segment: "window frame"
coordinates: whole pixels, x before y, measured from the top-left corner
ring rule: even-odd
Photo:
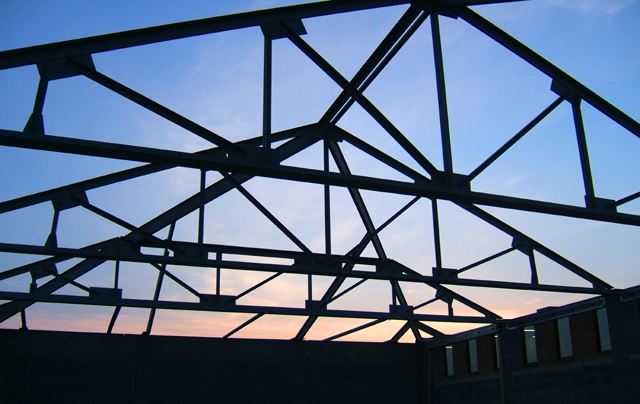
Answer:
[[[468,364],[470,373],[479,373],[479,362],[478,358],[477,339],[471,339],[467,341]]]
[[[563,359],[574,357],[572,337],[570,317],[565,317],[556,319],[556,330],[558,353],[558,358]]]
[[[534,364],[538,363],[538,357],[537,350],[538,352],[536,337],[535,326],[527,326],[523,328],[523,336],[524,354],[525,364]]]
[[[451,377],[455,375],[454,363],[453,346],[451,345],[447,345],[444,347],[445,359],[445,373],[447,377]]]
[[[595,311],[595,318],[597,333],[597,343],[598,352],[610,352],[612,348],[609,325],[608,318],[608,314],[605,306],[601,308],[596,310]]]

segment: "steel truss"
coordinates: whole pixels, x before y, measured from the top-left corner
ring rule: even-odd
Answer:
[[[29,273],[32,279],[30,291],[0,291],[0,323],[20,313],[23,328],[27,329],[26,309],[38,302],[109,306],[115,309],[106,331],[111,334],[122,307],[150,309],[146,332],[151,333],[156,310],[181,310],[247,313],[255,315],[223,336],[229,337],[266,314],[301,316],[307,319],[293,338],[303,340],[319,317],[367,319],[367,323],[326,339],[332,340],[390,320],[400,320],[403,324],[390,341],[397,341],[410,330],[417,341],[424,341],[423,333],[442,340],[444,334],[424,322],[451,322],[498,324],[509,321],[451,289],[452,285],[595,295],[617,293],[611,285],[481,208],[487,206],[612,223],[640,226],[640,216],[617,212],[618,207],[640,197],[640,192],[618,200],[604,199],[595,195],[581,111],[582,100],[639,138],[640,124],[468,7],[472,5],[507,2],[503,0],[423,0],[347,0],[307,4],[205,19],[0,52],[0,69],[37,65],[40,76],[33,112],[23,131],[0,130],[0,145],[145,163],[137,167],[1,202],[0,215],[43,203],[53,204],[52,230],[44,246],[0,242],[0,252],[33,255],[36,261],[0,272],[0,281]],[[263,133],[254,138],[233,142],[103,74],[94,66],[92,54],[125,48],[260,26],[264,37],[264,76]],[[463,20],[549,77],[558,98],[469,174],[455,173],[453,164],[439,23],[441,16]],[[45,134],[42,114],[48,82],[82,75],[213,144],[210,149],[192,153]],[[472,181],[562,103],[572,105],[585,191],[584,207],[472,191]],[[438,169],[363,93],[415,32],[423,24],[431,25],[440,121],[443,167]],[[275,133],[271,129],[271,89],[272,40],[289,40],[343,90],[316,123]],[[406,11],[351,80],[344,77],[304,40],[306,18],[406,4]],[[91,203],[86,192],[177,167],[184,167],[201,172],[200,191],[142,225],[131,224]],[[324,251],[312,251],[244,186],[259,177],[322,185],[324,192]],[[297,247],[295,251],[205,243],[205,206],[231,191],[241,194]],[[449,201],[514,239],[511,246],[466,267],[451,269],[442,267],[438,201]],[[431,201],[436,268],[427,276],[423,268],[410,268],[387,256],[379,234],[420,200]],[[79,248],[58,246],[56,234],[60,212],[70,209],[85,209],[125,229],[122,236]],[[346,188],[367,232],[345,255],[332,253],[331,191],[335,187]],[[303,307],[280,307],[237,304],[237,300],[287,273],[308,277],[309,295]],[[364,109],[412,159],[411,164],[401,162],[337,124],[354,103]],[[513,252],[528,256],[532,273],[529,283],[464,278],[462,273]],[[389,283],[392,297],[388,311],[335,310],[327,306],[370,279]],[[159,271],[154,296],[147,299],[125,298],[118,284],[119,267],[128,263],[146,263]],[[352,174],[341,147],[342,143],[353,146],[408,179],[404,181]],[[383,223],[375,225],[360,192],[364,190],[410,196],[412,200]],[[586,281],[591,287],[539,283],[535,257],[540,254]],[[240,294],[221,294],[220,271],[262,271],[271,275]],[[173,266],[190,267],[216,274],[216,293],[208,294],[172,273]],[[324,169],[311,169],[282,163],[318,143],[324,149]],[[85,286],[78,279],[108,261],[115,266],[114,287]],[[198,215],[198,242],[172,239],[177,221],[196,211]],[[195,297],[189,301],[160,300],[163,279],[169,278]],[[411,306],[402,287],[410,282],[429,286],[434,294]],[[319,275],[333,280],[320,299],[312,297],[312,282]],[[449,314],[422,314],[418,310],[435,302],[446,302]],[[452,308],[454,302],[474,311],[476,315],[456,315]],[[219,172],[223,178],[207,186],[206,172]],[[80,290],[80,295],[55,293],[69,284]],[[60,273],[56,266],[72,259],[81,259]],[[372,245],[376,256],[363,256],[366,247]],[[349,278],[358,281],[346,288]]]

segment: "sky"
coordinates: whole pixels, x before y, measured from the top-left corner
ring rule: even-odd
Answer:
[[[93,55],[97,70],[235,142],[260,135],[262,128],[262,35],[258,27]],[[535,0],[472,8],[635,119],[640,121],[640,26],[640,0]],[[467,174],[555,99],[550,79],[464,22],[440,16],[455,173]],[[199,2],[195,1],[6,1],[0,2],[0,51],[181,21],[294,4],[290,1]],[[44,112],[46,134],[193,152],[210,147],[208,143],[81,76],[50,82]],[[472,183],[473,190],[581,206],[584,194],[570,105],[564,103]],[[491,208],[486,210],[619,289],[639,285],[640,231],[635,227]],[[364,93],[438,168],[442,167],[430,27],[428,20]],[[273,132],[317,122],[341,89],[286,39],[273,43]],[[1,147],[0,152],[0,202],[131,167],[137,163]],[[403,6],[305,20],[305,40],[349,80],[407,8]],[[640,140],[583,102],[583,112],[596,194],[601,198],[618,199],[640,191]],[[199,171],[177,168],[87,192],[91,204],[139,226],[198,191]],[[255,178],[245,187],[314,252],[324,252],[322,186]],[[207,205],[205,242],[286,249],[297,248],[238,193],[230,193]],[[510,247],[511,238],[448,202],[439,202],[443,267],[459,268]],[[380,234],[388,256],[428,276],[435,266],[430,202],[421,200]],[[38,79],[35,66],[0,71],[0,129],[22,130],[31,112]],[[451,287],[507,319],[528,314],[542,307],[566,304],[589,296]],[[27,310],[29,328],[105,332],[112,308],[38,304]],[[250,314],[159,312],[152,333],[170,335],[222,336],[247,319]],[[0,215],[0,242],[43,245],[50,231],[53,208],[47,203]],[[59,246],[80,247],[127,233],[121,228],[79,207],[61,212],[58,234]],[[364,227],[345,189],[332,187],[332,247],[335,253],[346,252],[364,236]],[[420,170],[379,125],[356,104],[337,124],[415,169]],[[306,296],[306,278],[287,274],[241,299],[243,304],[303,307]],[[530,275],[527,256],[511,253],[487,265],[465,273],[470,278],[527,282]],[[390,300],[389,286],[370,281],[334,302],[329,308],[386,311]],[[265,316],[234,336],[241,338],[293,338],[304,317]],[[124,297],[151,299],[158,271],[147,265],[125,264],[120,279]],[[405,179],[342,141],[341,146],[353,173],[384,178]],[[362,191],[372,218],[377,227],[408,202],[410,198]],[[588,284],[538,254],[536,258],[541,283],[583,286]],[[264,273],[222,271],[222,294],[237,294],[271,275]],[[203,293],[216,293],[214,272],[175,267],[171,271]],[[324,339],[366,322],[361,320],[320,319],[306,338]],[[113,332],[138,334],[146,328],[147,310],[124,308]],[[400,328],[401,323],[389,321],[342,339],[384,342]],[[113,263],[106,263],[77,280],[86,285],[108,287],[113,281]],[[315,146],[286,161],[287,165],[321,169],[322,149]],[[197,216],[192,213],[177,223],[174,239],[197,241]],[[403,285],[409,303],[415,305],[433,298],[435,291],[427,286]],[[0,281],[0,291],[27,291],[31,278],[25,275]],[[0,272],[33,261],[33,257],[0,253]],[[194,301],[185,290],[166,280],[161,299]],[[314,297],[321,296],[331,280],[314,276]],[[469,324],[428,324],[446,333],[461,331]],[[620,212],[640,214],[640,199],[620,207]],[[424,313],[446,314],[446,306],[439,302],[425,308]],[[18,328],[20,316],[13,316],[0,327]],[[476,314],[463,306],[453,304],[457,314]],[[79,294],[78,289],[67,285],[60,293]],[[208,185],[221,178],[219,174],[207,173]],[[79,260],[58,265],[60,273]],[[375,256],[370,246],[363,255]],[[410,332],[402,342],[412,342]]]

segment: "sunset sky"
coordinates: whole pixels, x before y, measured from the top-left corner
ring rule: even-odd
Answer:
[[[253,28],[102,53],[92,56],[97,70],[234,142],[262,134],[262,32]],[[640,0],[533,0],[500,5],[478,6],[474,10],[546,58],[637,121],[640,117]],[[440,16],[455,173],[467,174],[556,99],[550,79],[463,21]],[[163,24],[294,4],[298,1],[65,1],[9,0],[0,3],[0,51]],[[44,109],[44,127],[47,134],[192,152],[209,148],[211,144],[81,76],[50,82]],[[584,205],[584,192],[570,104],[564,103],[472,183],[473,190],[574,205]],[[640,285],[640,228],[493,208],[486,210],[617,288]],[[428,20],[363,94],[439,168],[442,164],[430,24]],[[273,43],[273,132],[317,122],[341,89],[285,38]],[[131,167],[139,163],[0,147],[0,202]],[[401,6],[305,20],[305,40],[349,80],[408,7]],[[586,103],[582,103],[596,196],[616,200],[640,191],[640,140]],[[199,191],[199,171],[177,168],[87,192],[90,203],[134,225],[141,225]],[[244,186],[314,252],[324,252],[322,186],[255,178]],[[207,204],[205,242],[279,249],[298,248],[236,191]],[[459,268],[510,247],[512,238],[450,203],[439,202],[444,268]],[[380,234],[388,256],[427,276],[435,265],[430,201],[421,200]],[[35,65],[0,71],[0,128],[22,131],[31,112],[39,77]],[[455,287],[451,288],[508,319],[530,313],[542,307],[564,304],[590,296]],[[113,309],[37,303],[26,311],[29,328],[105,332]],[[158,312],[152,333],[220,337],[250,318],[252,314]],[[0,242],[43,245],[51,227],[53,208],[46,203],[0,215]],[[58,234],[59,246],[79,247],[126,234],[125,230],[79,207],[61,213]],[[345,188],[332,187],[333,253],[346,253],[363,237],[365,229]],[[422,170],[361,107],[355,105],[337,124],[417,170]],[[241,299],[241,304],[305,307],[307,277],[285,275]],[[388,283],[369,281],[335,302],[330,308],[386,311],[391,300]],[[465,274],[469,278],[527,282],[530,276],[527,256],[515,252]],[[292,338],[306,318],[267,315],[233,336],[241,338]],[[124,297],[151,299],[158,271],[146,264],[123,264],[120,282]],[[345,143],[340,144],[354,174],[403,180],[407,179]],[[362,191],[372,218],[378,227],[412,198]],[[536,256],[541,283],[584,286],[589,284],[540,255]],[[222,294],[238,294],[271,274],[222,271]],[[213,271],[174,267],[170,270],[202,293],[216,293]],[[320,319],[306,337],[320,340],[362,324],[369,320]],[[139,334],[145,329],[148,310],[124,308],[113,332]],[[344,339],[382,341],[391,337],[403,324],[391,320]],[[107,287],[113,283],[112,261],[77,279],[84,285]],[[284,162],[288,165],[322,169],[322,149],[319,144]],[[174,240],[197,241],[197,212],[177,222]],[[406,285],[405,294],[414,306],[434,297],[435,290],[426,286]],[[165,279],[161,299],[196,301],[193,295]],[[27,291],[31,280],[28,274],[0,281],[0,291]],[[33,257],[0,252],[0,272],[33,261]],[[320,298],[331,279],[314,277],[314,297]],[[430,324],[446,334],[468,328],[467,324]],[[640,215],[640,199],[619,207],[620,212]],[[446,304],[435,303],[423,312],[446,314]],[[3,329],[20,327],[18,315],[0,324]],[[76,258],[58,266],[59,273],[80,261]],[[453,304],[457,314],[475,314],[463,306]],[[83,292],[68,285],[60,293],[78,294]],[[208,185],[221,178],[219,173],[208,173]],[[370,245],[363,256],[376,256]],[[402,341],[414,340],[409,332]],[[167,229],[156,234],[166,238]]]

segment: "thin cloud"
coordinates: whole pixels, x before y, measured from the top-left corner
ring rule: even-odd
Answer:
[[[610,0],[606,1],[596,0],[554,0],[552,1],[547,1],[547,4],[574,10],[579,10],[586,13],[595,14],[600,14],[613,15],[633,5],[639,1],[637,0]]]

